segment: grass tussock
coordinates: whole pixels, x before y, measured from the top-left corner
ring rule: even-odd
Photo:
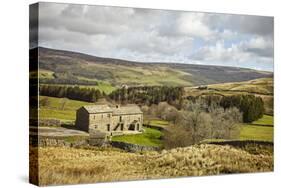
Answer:
[[[110,148],[102,149],[98,148],[86,149],[51,147],[39,148],[39,179],[40,185],[76,184],[79,183],[89,183],[110,181],[133,180],[140,179],[163,178],[177,177],[182,176],[191,176],[212,175],[230,173],[265,172],[273,170],[273,158],[272,153],[268,152],[257,153],[253,154],[244,150],[228,146],[223,146],[203,144],[184,148],[178,148],[170,150],[163,150],[159,152],[129,153],[119,150]],[[37,156],[31,155],[31,159]]]

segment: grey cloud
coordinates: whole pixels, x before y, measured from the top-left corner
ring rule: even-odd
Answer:
[[[247,48],[249,49],[246,49],[246,51],[251,53],[256,54],[262,57],[273,57],[274,53],[273,55],[273,49],[270,48],[266,49],[251,48]]]
[[[132,60],[145,61],[167,61],[180,62],[201,61],[207,63],[214,60],[223,64],[229,61],[235,61],[242,57],[245,63],[250,56],[255,58],[262,57],[259,63],[266,58],[273,59],[273,46],[268,45],[263,48],[256,46],[251,46],[234,44],[235,48],[228,48],[224,46],[220,49],[212,48],[218,41],[243,41],[257,36],[268,39],[273,42],[273,19],[269,17],[264,17],[203,13],[197,13],[177,11],[156,10],[114,7],[81,5],[48,3],[40,3],[39,31],[40,45],[55,48],[81,52],[99,56],[120,58]]]
[[[254,35],[254,34],[264,36],[268,36],[272,37],[273,35],[273,17],[258,16],[244,15],[221,14],[220,14],[207,14],[207,15],[204,21],[207,24],[212,28],[222,28],[247,34]]]

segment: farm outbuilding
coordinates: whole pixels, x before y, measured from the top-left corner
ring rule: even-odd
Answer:
[[[108,105],[90,105],[88,106],[84,106],[78,109],[76,115],[76,127],[81,130],[88,132],[93,131],[97,131],[110,133],[115,132],[138,131],[142,131],[143,119],[143,113],[137,105],[131,105],[121,106],[117,105],[113,107]]]

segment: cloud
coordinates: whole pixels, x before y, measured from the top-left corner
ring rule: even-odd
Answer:
[[[117,58],[139,61],[145,61],[195,63],[209,64],[214,63],[223,65],[228,64],[237,66],[248,67],[248,62],[252,59],[257,64],[251,64],[252,68],[261,67],[267,67],[268,63],[273,68],[273,18],[269,17],[204,13],[144,9],[83,5],[52,3],[40,3],[39,24],[39,45],[52,48],[82,52],[98,56]]]
[[[246,67],[258,69],[267,68],[265,69],[273,71],[273,46],[272,41],[267,41],[261,37],[257,37],[251,39],[247,41],[243,41],[237,44],[233,44],[229,47],[226,46],[224,40],[217,41],[215,45],[208,46],[204,46],[197,50],[197,51],[188,57],[192,60],[195,60],[201,62],[208,62],[211,64],[218,64],[230,66],[242,67]]]
[[[207,39],[211,37],[215,34],[215,31],[211,30],[208,25],[204,23],[204,19],[206,14],[202,13],[183,13],[181,17],[178,20],[178,29],[180,33],[185,34],[191,36],[198,37],[202,37],[203,39]]]
[[[243,43],[242,47],[247,51],[255,54],[262,57],[273,57],[273,51],[274,53],[273,46],[273,40],[269,38],[258,37],[254,37],[256,38],[252,38],[248,43]]]

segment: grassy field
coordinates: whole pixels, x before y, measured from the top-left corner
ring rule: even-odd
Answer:
[[[150,128],[144,128],[144,133],[140,134],[130,135],[114,136],[112,139],[113,141],[117,141],[130,143],[135,144],[149,146],[162,146],[162,142],[160,139],[161,135],[162,137],[162,132],[158,130]]]
[[[245,124],[247,125],[244,125],[241,131],[240,135],[240,139],[245,140],[256,140],[269,141],[273,141],[273,127],[258,126],[250,124]]]
[[[111,85],[111,84],[107,82],[103,82],[99,81],[97,86],[92,86],[97,89],[98,89],[102,92],[106,92],[104,93],[109,94],[117,88]]]
[[[274,121],[273,116],[265,115],[260,119],[258,120],[253,122],[252,124],[262,125],[273,126],[274,122],[273,124]]]
[[[259,78],[261,79],[249,80],[251,81],[237,82],[228,83],[218,84],[208,85],[208,88],[222,90],[227,90],[235,92],[236,91],[254,93],[261,93],[267,95],[272,95],[273,91],[273,79],[271,78]]]
[[[144,120],[144,124],[148,124],[155,127],[159,127],[164,128],[169,125],[169,122],[164,120],[158,119],[147,119],[149,120]]]
[[[69,121],[69,120],[74,121],[76,117],[76,110],[82,106],[91,104],[93,103],[84,102],[82,101],[72,100],[64,98],[58,98],[52,97],[40,96],[40,100],[45,99],[43,98],[48,98],[49,102],[50,103],[46,106],[41,106],[39,110],[39,117],[43,119],[58,119],[64,121],[64,120]],[[65,105],[63,108],[63,103],[65,103]]]
[[[240,134],[240,139],[245,140],[258,140],[269,141],[273,141],[273,134],[274,130],[273,123],[273,116],[264,115],[262,118],[250,124],[243,124]]]
[[[30,157],[31,161],[39,159],[37,163],[31,163],[31,172],[35,172],[30,176],[34,178],[39,171],[39,181],[40,186],[47,185],[72,184],[130,180],[160,178],[167,178],[189,176],[200,176],[224,174],[237,173],[262,172],[273,171],[273,157],[272,153],[260,153],[257,150],[254,154],[241,149],[228,146],[223,146],[202,144],[183,148],[178,148],[170,150],[165,150],[158,152],[153,151],[141,153],[129,153],[119,150],[111,148],[92,148],[84,149],[57,147],[51,147],[39,148],[39,158],[38,158],[36,149],[31,148]],[[39,169],[36,170],[35,164],[39,164]]]

